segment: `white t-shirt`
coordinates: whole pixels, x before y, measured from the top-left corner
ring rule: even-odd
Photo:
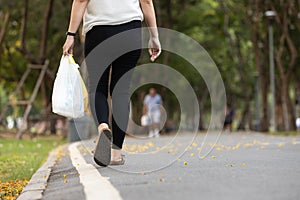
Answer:
[[[144,101],[144,105],[148,106],[147,107],[147,112],[150,113],[160,111],[160,106],[162,103],[162,99],[160,95],[158,94],[157,94],[154,96],[153,97],[148,94],[148,95],[145,96]]]
[[[143,20],[143,14],[138,0],[89,0],[84,16],[83,21],[83,33],[85,34],[90,30],[96,25],[116,25],[126,23],[135,20]]]

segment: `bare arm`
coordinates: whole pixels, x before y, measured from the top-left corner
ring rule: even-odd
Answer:
[[[74,0],[72,6],[72,8],[70,20],[68,31],[74,33],[76,33],[82,20],[82,19],[88,3],[88,0]],[[67,36],[66,41],[63,47],[63,54],[65,55],[69,54],[73,54],[74,38],[73,36]]]
[[[148,111],[147,107],[148,106],[144,104],[143,107],[143,115],[147,114],[147,109]]]
[[[155,11],[152,0],[140,0],[140,3],[141,7],[145,20],[146,24],[147,23],[150,34],[149,47],[149,53],[151,57],[152,58],[150,58],[152,62],[156,60],[159,56],[161,52],[161,46],[159,41],[159,37],[156,20]]]

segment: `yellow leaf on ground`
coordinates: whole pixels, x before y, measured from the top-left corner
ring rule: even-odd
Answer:
[[[217,151],[221,151],[223,149],[221,147],[217,147],[216,149]]]
[[[132,145],[132,146],[128,149],[132,152],[136,150],[136,145]]]
[[[227,146],[226,149],[227,150],[231,150],[231,146]]]
[[[154,147],[154,144],[152,142],[148,142],[147,145],[150,147]]]
[[[254,145],[250,143],[247,143],[242,146],[247,147],[252,147]]]
[[[282,147],[286,144],[283,143],[281,143],[277,145],[279,146],[277,147]]]

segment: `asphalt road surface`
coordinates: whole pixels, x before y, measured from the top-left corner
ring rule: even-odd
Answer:
[[[195,139],[192,133],[184,133],[177,135],[171,135],[153,139],[127,137],[124,147],[124,151],[126,162],[124,166],[100,167],[93,162],[91,151],[93,150],[94,144],[92,140],[72,144],[62,149],[49,177],[46,189],[43,193],[43,200],[55,200],[110,199],[115,200],[122,199],[127,200],[177,199],[242,200],[252,199],[293,200],[300,199],[300,136],[271,136],[255,133],[224,133],[220,136],[216,134],[198,134]]]

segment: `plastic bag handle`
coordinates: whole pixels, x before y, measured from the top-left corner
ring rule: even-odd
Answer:
[[[68,60],[69,64],[76,64],[76,63],[72,55],[66,55],[68,56]]]

